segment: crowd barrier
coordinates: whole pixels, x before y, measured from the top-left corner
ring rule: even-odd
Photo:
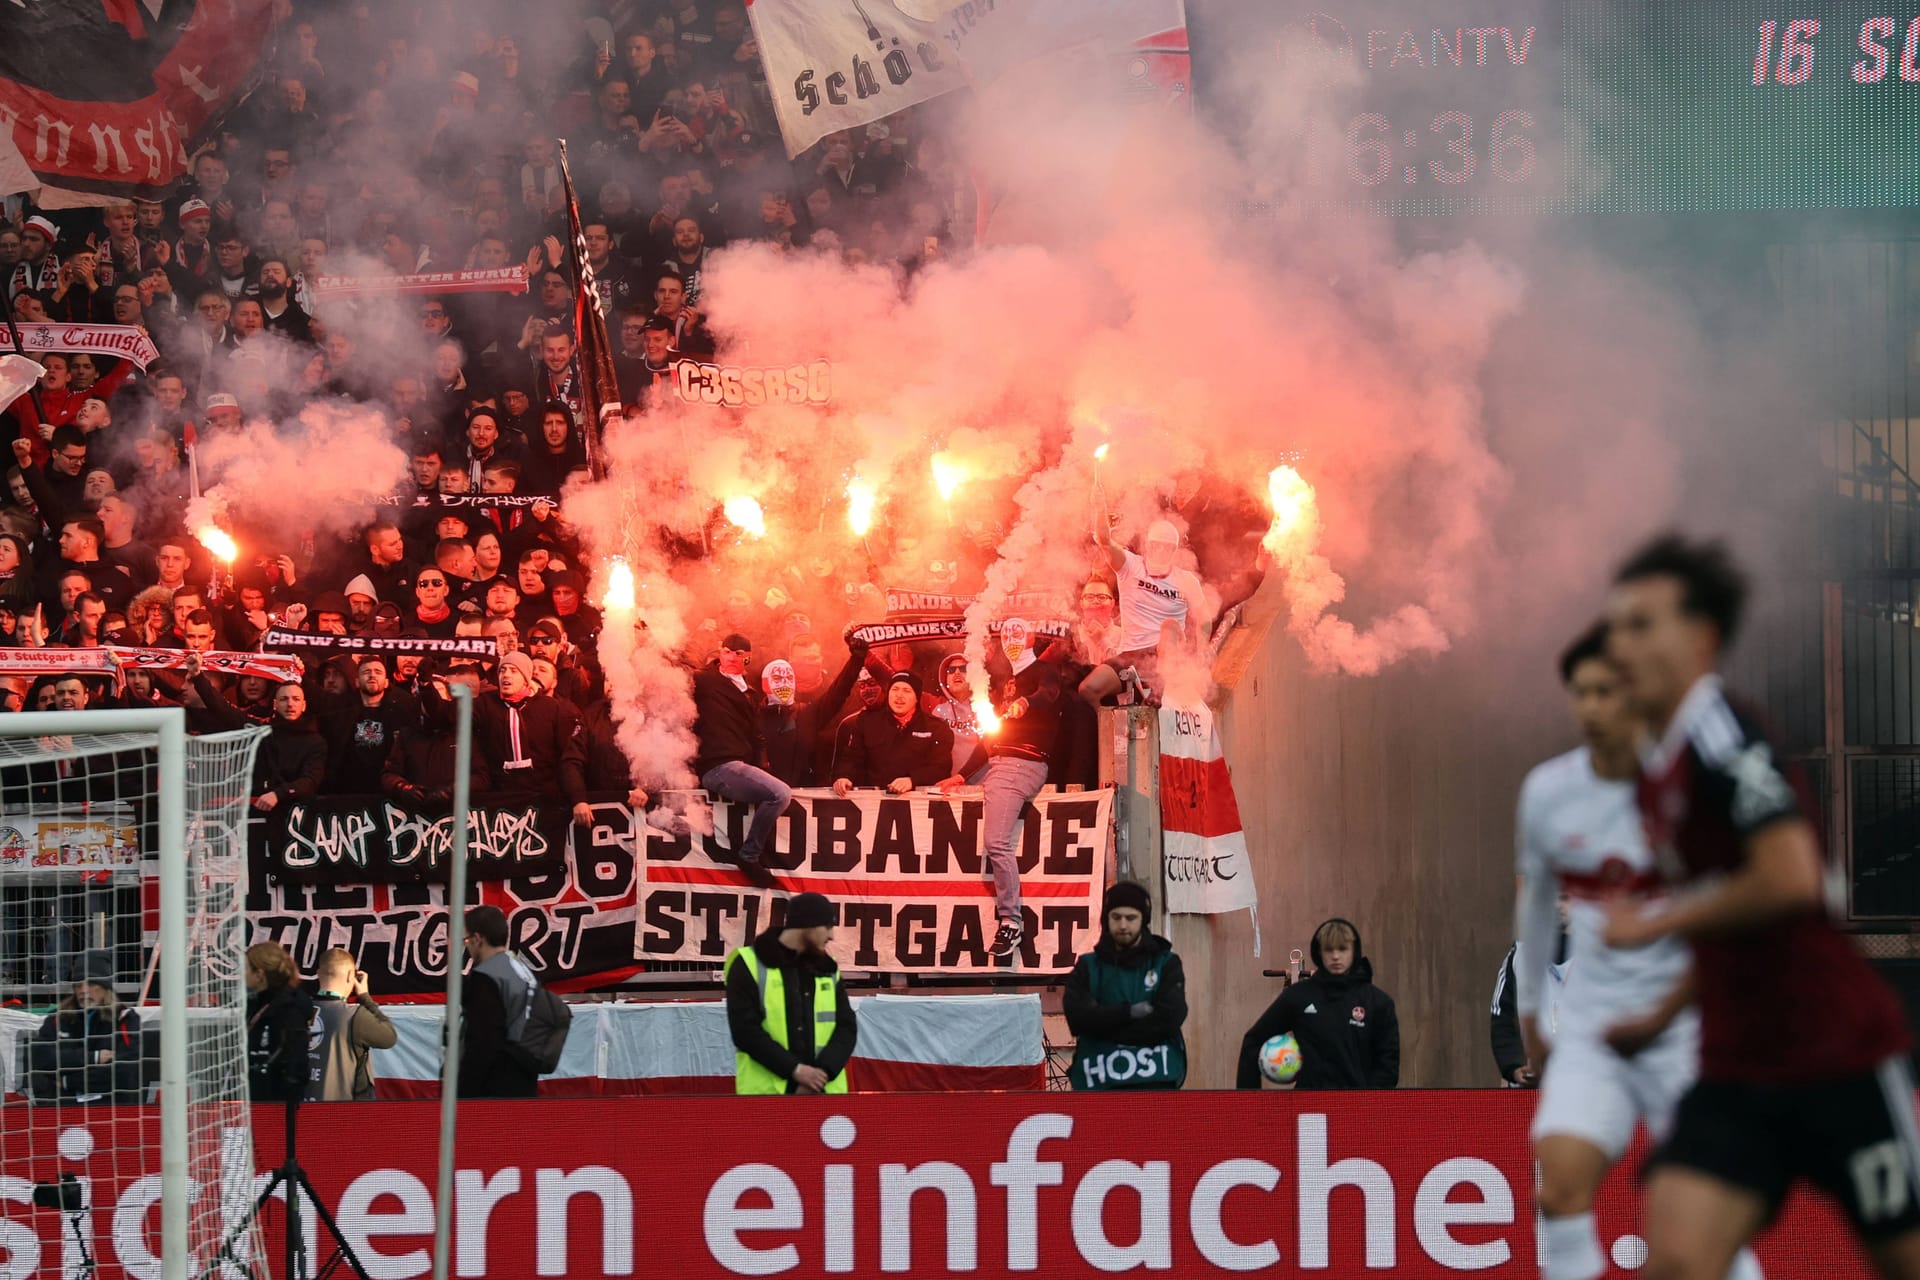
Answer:
[[[684,1280],[745,1276],[1092,1277],[1121,1273],[1303,1277],[1534,1280],[1539,1275],[1526,1128],[1534,1096],[1511,1090],[1310,1095],[1272,1092],[1137,1095],[971,1094],[818,1098],[611,1098],[465,1103],[459,1112],[452,1274],[463,1277],[667,1277]],[[154,1275],[152,1185],[114,1172],[112,1146],[158,1138],[158,1114],[147,1109],[44,1112],[19,1107],[0,1114],[10,1127],[0,1182],[0,1276],[59,1274],[62,1217],[25,1207],[27,1185],[69,1171],[92,1180],[92,1209],[84,1223],[105,1280]],[[300,1158],[375,1280],[424,1276],[431,1268],[438,1104],[395,1102],[303,1108]],[[1799,1196],[1761,1243],[1760,1255],[1771,1280],[1849,1280],[1869,1273],[1828,1205]],[[1631,1171],[1620,1170],[1605,1184],[1597,1215],[1617,1276],[1632,1275],[1643,1260]],[[256,1167],[267,1170],[282,1158],[280,1112],[255,1108]],[[278,1250],[279,1211],[274,1211],[267,1248]]]
[[[1036,1090],[1046,1086],[1040,1002],[1035,994],[967,996],[876,996],[852,998],[859,1029],[858,1050],[849,1068],[849,1087],[856,1092]],[[559,1070],[540,1081],[543,1096],[609,1096],[647,1094],[729,1094],[733,1092],[734,1050],[722,1001],[578,1004]],[[383,1099],[439,1096],[442,1008],[417,1004],[387,1009],[400,1034],[396,1047],[373,1055],[378,1091]]]
[[[1046,1087],[1041,1001],[1032,993],[935,997],[879,995],[852,998],[859,1024],[858,1051],[849,1068],[849,1087],[858,1092],[1037,1090]],[[559,1070],[540,1081],[543,1097],[672,1094],[732,1094],[734,1051],[722,1001],[681,1002],[577,1004]],[[372,1065],[381,1099],[438,1098],[443,1010],[436,1005],[387,1006],[400,1038],[393,1049],[374,1051]],[[42,1025],[42,1015],[0,1008],[0,1098],[25,1099],[24,1048]],[[157,1026],[157,1012],[149,1007],[147,1015]]]

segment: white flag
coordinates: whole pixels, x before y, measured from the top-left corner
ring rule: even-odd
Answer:
[[[923,0],[749,0],[749,14],[789,156],[796,156],[828,134],[864,125],[962,86],[986,84],[1006,70],[1038,56],[1089,43],[1116,48],[1184,25],[1182,0],[971,0],[931,20],[913,15],[931,12]]]
[[[1231,779],[1211,709],[1203,701],[1190,704],[1164,704],[1160,710],[1160,773],[1163,850],[1167,913],[1219,914],[1246,908],[1254,913],[1255,955],[1259,955],[1257,899],[1252,868]]]

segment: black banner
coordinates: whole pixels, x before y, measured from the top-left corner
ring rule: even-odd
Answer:
[[[425,809],[382,796],[324,796],[285,802],[252,827],[255,879],[312,885],[358,883],[395,884],[447,881],[454,830],[450,812]],[[572,817],[563,805],[478,803],[470,810],[468,826],[469,878],[491,880],[550,873],[563,865]]]
[[[491,661],[497,658],[496,642],[490,637],[418,638],[370,636],[341,636],[273,627],[262,636],[261,648],[314,656],[322,660],[336,655],[378,654],[388,656],[454,657]]]
[[[587,826],[572,825],[565,810],[555,810],[563,840],[558,861],[536,873],[469,882],[468,903],[497,905],[507,915],[513,950],[527,956],[542,980],[563,991],[589,990],[615,983],[643,967],[635,958],[635,927],[641,875],[636,863],[635,842],[647,838],[638,814],[620,799],[593,799],[594,822]],[[346,948],[367,973],[374,996],[434,999],[444,992],[447,954],[447,911],[445,882],[301,884],[285,877],[267,877],[265,847],[256,839],[247,907],[250,941],[278,940],[288,947],[305,973],[312,971],[321,953],[332,947]]]
[[[870,645],[909,644],[966,640],[965,617],[953,616],[941,618],[910,619],[858,625],[849,631],[847,638]],[[1058,639],[1071,633],[1072,623],[1059,619],[1028,620],[1028,636]],[[1001,623],[996,621],[989,624],[989,635],[999,635]]]

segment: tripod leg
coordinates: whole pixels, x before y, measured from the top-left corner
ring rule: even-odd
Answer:
[[[200,1280],[216,1280],[224,1266],[230,1265],[249,1280],[261,1280],[252,1260],[243,1261],[236,1252],[239,1241],[245,1237],[261,1217],[274,1192],[288,1179],[285,1167],[275,1169],[247,1213],[228,1235],[217,1252],[200,1274]]]
[[[370,1280],[368,1274],[342,1235],[332,1214],[313,1188],[303,1169],[293,1163],[290,1175],[293,1183],[314,1207],[322,1229],[332,1240],[335,1247],[334,1258],[343,1260],[358,1280]],[[332,1259],[323,1270],[331,1269]],[[294,1280],[308,1280],[305,1276]]]

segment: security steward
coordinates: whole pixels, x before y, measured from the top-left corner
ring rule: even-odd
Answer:
[[[1149,892],[1140,884],[1122,881],[1110,886],[1103,902],[1102,935],[1093,952],[1080,957],[1066,984],[1062,1010],[1077,1041],[1068,1076],[1075,1090],[1179,1089],[1186,1078],[1185,1046],[1181,1028],[1187,1015],[1183,965],[1168,939],[1148,932],[1151,909]]]
[[[855,1017],[835,962],[826,950],[834,925],[834,908],[824,896],[809,891],[789,900],[784,919],[726,958],[726,999],[730,1032],[736,1048],[736,1093],[744,1095],[847,1093],[846,1069],[858,1039]]]

